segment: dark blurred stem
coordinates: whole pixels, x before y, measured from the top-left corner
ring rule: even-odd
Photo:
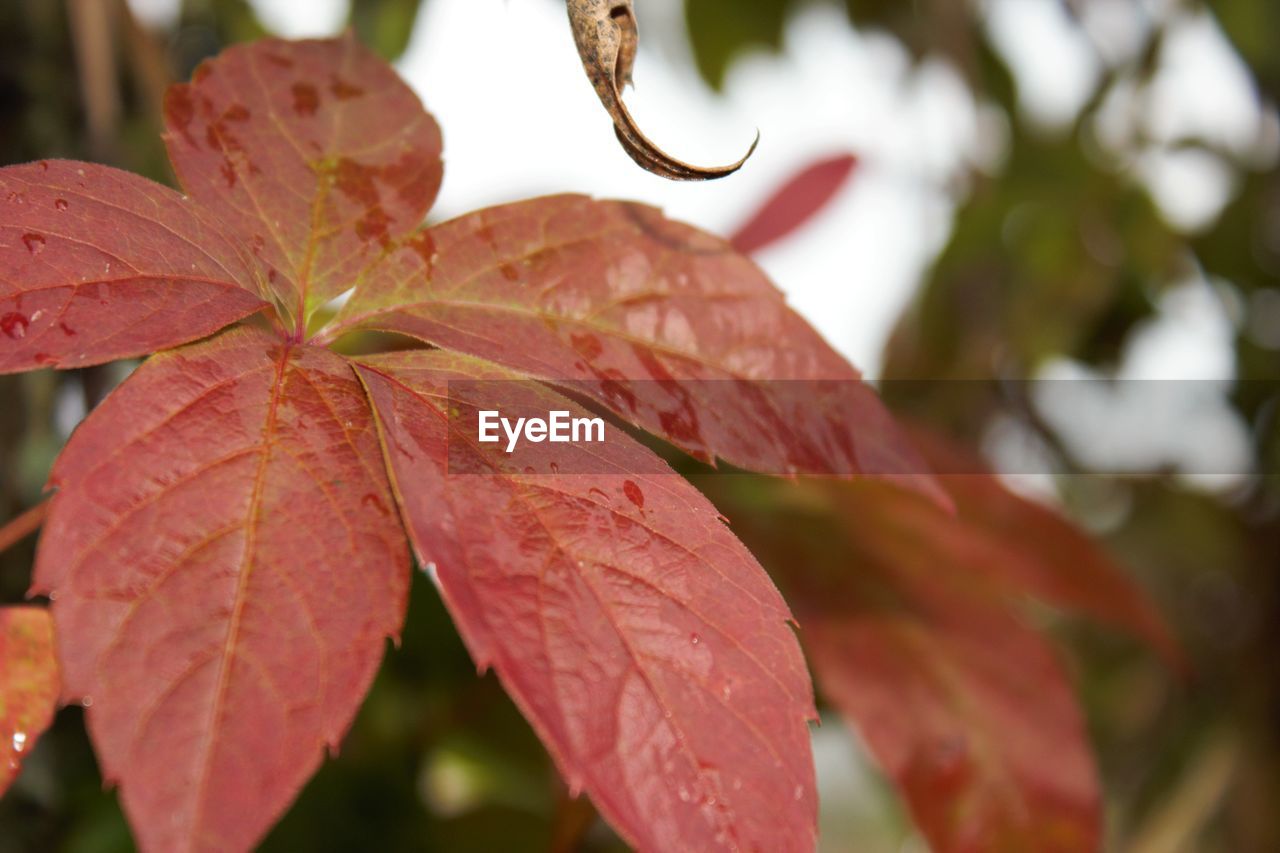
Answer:
[[[74,48],[91,154],[100,161],[111,161],[121,110],[113,31],[115,4],[101,0],[68,0],[68,15]]]
[[[172,80],[172,72],[164,50],[153,35],[134,16],[127,2],[115,0],[116,14],[121,26],[125,52],[125,59],[139,88],[146,99],[149,115],[158,119],[162,112],[164,95]]]
[[[583,796],[572,797],[566,787],[561,783],[560,788],[560,796],[552,822],[551,832],[550,853],[573,853],[580,848],[582,840],[595,822],[597,814],[589,799]]]
[[[49,505],[48,501],[43,501],[10,521],[0,528],[0,554],[40,528],[46,516]]]

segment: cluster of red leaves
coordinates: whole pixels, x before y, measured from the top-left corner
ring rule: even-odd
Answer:
[[[901,791],[931,848],[940,851],[1084,851],[1100,849],[1102,835],[1099,785],[1085,727],[1069,679],[1051,643],[1028,623],[1028,600],[1122,627],[1159,649],[1173,666],[1181,665],[1178,652],[1158,614],[1099,547],[1051,510],[1010,493],[987,473],[937,475],[958,508],[952,515],[913,494],[874,481],[822,482],[712,477],[702,484],[780,584],[800,621],[802,641],[825,699],[845,717]]]
[[[1173,669],[1185,671],[1185,660],[1158,612],[1099,545],[1056,513],[1007,490],[976,456],[931,431],[915,427],[911,438],[948,496],[953,513],[918,494],[867,480],[788,483],[760,478],[700,478],[701,485],[723,510],[782,587],[800,620],[802,641],[826,700],[845,717],[899,788],[932,849],[952,853],[999,851],[1088,851],[1102,846],[1100,787],[1085,727],[1066,672],[1050,642],[1029,624],[1025,605],[1032,601],[1127,631],[1153,647]],[[837,156],[812,164],[787,180],[731,239],[736,249],[754,252],[792,234],[836,196],[854,169],[854,158]]]
[[[812,689],[785,603],[752,555],[693,486],[666,470],[652,452],[624,436],[584,474],[556,476],[584,448],[558,447],[521,474],[503,473],[450,418],[451,381],[532,377],[552,384],[521,384],[533,405],[582,412],[552,386],[564,381],[602,407],[698,456],[771,473],[865,472],[896,482],[878,488],[903,500],[945,519],[943,494],[858,375],[793,312],[759,270],[727,243],[632,204],[558,196],[505,206],[421,228],[442,176],[440,131],[412,93],[382,61],[349,39],[308,42],[266,41],[230,49],[166,97],[167,144],[186,195],[95,164],[52,161],[0,169],[0,372],[87,365],[154,352],[73,434],[50,477],[56,490],[38,552],[33,592],[50,596],[63,702],[82,701],[105,779],[116,784],[140,845],[147,850],[248,849],[266,832],[347,729],[404,614],[412,553],[435,574],[445,601],[478,664],[492,667],[543,740],[572,789],[586,791],[619,833],[640,849],[813,849],[817,803],[806,722],[814,716]],[[24,749],[47,722],[57,677],[40,610],[12,611],[45,631],[44,647],[7,640],[0,652],[0,725],[23,725]],[[846,391],[823,407],[797,408],[762,384],[740,399],[706,396],[705,388],[759,380],[836,380]],[[435,347],[351,359],[327,348],[345,334],[365,330],[395,331]],[[818,646],[813,659],[836,685],[866,663]],[[459,451],[489,476],[451,475]],[[886,754],[886,764],[912,794],[912,776]],[[961,784],[964,794],[989,805],[990,792]],[[831,692],[856,720],[860,702]],[[1093,802],[1094,786],[1062,795]],[[336,316],[325,306],[351,289]]]

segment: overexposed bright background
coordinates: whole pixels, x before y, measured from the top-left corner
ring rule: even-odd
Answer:
[[[809,228],[759,258],[796,307],[863,370],[874,377],[889,328],[947,236],[969,169],[999,170],[1005,129],[1000,113],[975,102],[954,71],[937,61],[915,67],[895,39],[854,31],[837,8],[814,6],[790,22],[782,55],[747,56],[731,67],[722,96],[702,83],[685,48],[680,0],[637,0],[642,47],[628,104],[648,133],[675,156],[701,165],[733,161],[761,131],[761,148],[742,172],[724,181],[682,185],[643,173],[622,153],[581,69],[560,0],[433,0],[425,6],[399,68],[445,129],[446,176],[436,216],[453,216],[484,205],[553,192],[573,191],[647,201],[682,219],[722,233],[731,230],[786,176],[821,155],[852,150],[863,162],[857,179]],[[1072,23],[1056,0],[989,0],[983,3],[992,37],[1016,72],[1022,109],[1049,134],[1069,127],[1107,65],[1127,61],[1141,48],[1159,1],[1095,0],[1084,5],[1084,28]],[[1210,17],[1188,14],[1177,26],[1160,59],[1161,70],[1140,104],[1114,104],[1098,134],[1119,150],[1139,132],[1157,141],[1174,141],[1196,131],[1258,161],[1274,160],[1280,139],[1274,111],[1264,111],[1242,63]],[[1231,195],[1231,170],[1208,153],[1151,149],[1133,167],[1172,223],[1192,229],[1211,223]],[[348,14],[346,0],[253,0],[268,27],[292,38],[338,32]],[[1217,341],[1191,334],[1175,341],[1178,362],[1223,363],[1221,354],[1198,357]],[[162,24],[173,11],[173,0],[131,0],[141,17]]]
[[[970,170],[999,171],[1007,128],[1000,112],[975,101],[954,70],[935,60],[916,67],[898,42],[888,36],[856,32],[838,8],[815,5],[790,21],[782,54],[745,56],[730,69],[723,94],[715,93],[698,77],[684,39],[681,0],[636,0],[642,47],[628,104],[650,136],[678,158],[705,165],[737,160],[759,129],[763,141],[747,167],[727,180],[702,184],[678,184],[641,172],[621,151],[577,59],[562,0],[432,0],[424,8],[399,69],[439,120],[445,135],[446,176],[435,217],[451,217],[484,205],[566,190],[641,200],[664,208],[670,215],[718,232],[729,232],[787,175],[826,154],[852,151],[862,159],[858,176],[823,214],[792,239],[764,251],[759,260],[800,311],[863,371],[874,378],[890,327],[946,239]],[[1171,143],[1196,133],[1263,167],[1277,157],[1280,133],[1274,109],[1264,109],[1242,62],[1208,14],[1187,14],[1178,19],[1149,92],[1113,92],[1095,133],[1114,153],[1136,151],[1131,168],[1175,227],[1193,230],[1210,225],[1235,190],[1229,165],[1203,150],[1179,150]],[[1140,50],[1166,0],[1090,0],[1082,5],[1083,27],[1070,20],[1058,0],[982,0],[992,38],[1015,71],[1021,110],[1045,133],[1066,132],[1106,68],[1129,61]],[[1230,364],[1212,318],[1198,325],[1178,323],[1179,333],[1151,330],[1162,349],[1143,348],[1142,376],[1180,374],[1159,364]],[[287,37],[325,36],[339,31],[347,17],[347,0],[252,0],[266,26]],[[177,14],[176,0],[129,0],[141,20],[163,26]],[[1137,137],[1153,144],[1134,148]]]

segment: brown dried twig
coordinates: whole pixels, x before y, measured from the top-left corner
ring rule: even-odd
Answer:
[[[48,501],[43,501],[0,527],[0,554],[15,544],[38,530],[43,523],[48,510]]]

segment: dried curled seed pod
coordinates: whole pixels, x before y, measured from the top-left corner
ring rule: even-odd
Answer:
[[[568,0],[568,10],[574,37],[584,68],[602,103],[614,121],[616,134],[625,151],[643,168],[655,174],[674,180],[710,180],[724,177],[738,171],[755,150],[759,135],[745,156],[733,164],[719,167],[704,168],[691,165],[668,155],[642,133],[623,102],[621,91],[630,82],[638,43],[638,32],[631,0]]]

